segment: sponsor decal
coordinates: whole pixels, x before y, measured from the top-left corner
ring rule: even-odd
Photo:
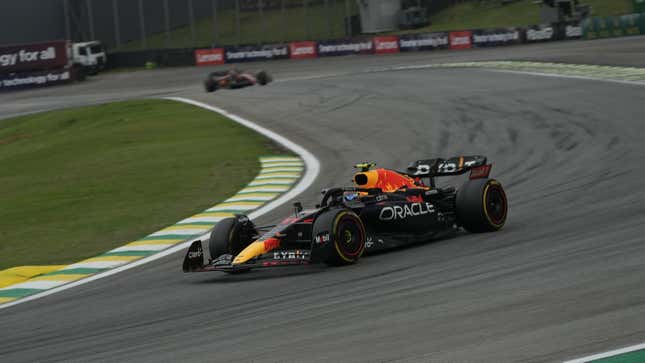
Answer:
[[[467,49],[471,48],[472,44],[471,40],[472,32],[470,31],[460,31],[456,32],[449,32],[450,44],[450,49]]]
[[[527,29],[526,36],[526,40],[529,42],[539,41],[552,40],[554,36],[554,32],[553,27],[547,26],[545,27],[536,27]]]
[[[383,36],[379,37],[373,37],[374,51],[377,54],[397,53],[400,51],[399,46],[399,38],[396,36]]]
[[[375,199],[378,202],[380,202],[388,199],[388,196],[385,194],[380,194],[382,195],[377,195]]]
[[[315,237],[314,242],[317,244],[324,244],[330,241],[331,240],[330,233],[328,232],[323,232],[325,233],[320,233]]]
[[[566,39],[570,39],[581,38],[583,35],[583,27],[579,25],[567,25],[565,29],[565,37]]]
[[[316,42],[310,41],[304,41],[300,42],[293,42],[289,44],[290,56],[291,59],[299,59],[316,58],[317,56]]]
[[[274,251],[273,256],[273,260],[307,260],[310,255],[310,251],[306,250],[283,250],[279,251]]]
[[[399,47],[400,51],[417,51],[438,49],[443,48],[447,48],[449,45],[449,38],[448,33],[422,33],[418,34],[404,34],[399,37]]]
[[[434,206],[430,203],[415,203],[400,205],[389,206],[382,208],[379,214],[379,218],[381,221],[385,221],[402,220],[411,217],[434,213],[435,211]]]
[[[384,241],[382,239],[378,238],[375,243],[374,238],[375,237],[369,236],[367,236],[365,244],[366,249],[367,248],[372,248],[377,242],[381,245],[384,245]]]
[[[6,91],[20,89],[32,88],[64,83],[71,81],[72,77],[71,71],[67,69],[60,70],[36,72],[25,72],[8,75],[0,75],[0,91]]]
[[[0,73],[9,73],[18,71],[51,69],[64,67],[68,65],[67,45],[67,41],[54,41],[35,44],[20,45],[3,47],[0,48]]]
[[[251,46],[227,48],[225,52],[225,59],[226,63],[276,59],[284,59],[289,57],[289,46],[282,44],[273,45]]]
[[[490,29],[486,30],[476,30],[472,32],[472,40],[473,46],[481,47],[484,46],[494,46],[511,44],[520,42],[520,31],[517,29]]]
[[[334,56],[364,53],[373,53],[373,41],[371,40],[358,40],[336,41],[326,41],[318,43],[318,56]]]
[[[191,259],[202,258],[203,256],[203,252],[201,248],[200,248],[196,251],[189,251],[188,254],[188,258]]]
[[[201,66],[220,65],[225,63],[224,50],[223,48],[216,48],[212,49],[201,49],[195,50],[195,60],[197,66]]]

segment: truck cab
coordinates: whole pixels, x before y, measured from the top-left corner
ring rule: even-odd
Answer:
[[[105,50],[99,41],[92,41],[88,42],[72,43],[72,57],[73,63],[83,66],[89,74],[94,75],[105,69],[107,59]]]

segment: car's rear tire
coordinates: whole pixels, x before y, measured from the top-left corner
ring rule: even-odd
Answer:
[[[359,216],[351,211],[334,209],[326,212],[316,218],[313,228],[313,239],[312,258],[316,259],[329,265],[343,265],[352,264],[358,261],[362,255],[365,249],[366,234],[364,226]]]
[[[263,71],[261,71],[256,75],[256,79],[259,85],[263,86],[266,85],[271,82],[272,79],[267,72]]]
[[[209,251],[212,260],[224,254],[230,254],[234,256],[238,254],[252,242],[254,232],[254,227],[245,226],[236,218],[226,218],[219,222],[210,234],[209,243]]]
[[[457,191],[456,202],[456,211],[458,223],[465,229],[470,232],[487,232],[496,231],[502,228],[505,224],[508,212],[508,207],[506,195],[502,186],[499,182],[493,179],[477,179],[466,181],[461,188]]]

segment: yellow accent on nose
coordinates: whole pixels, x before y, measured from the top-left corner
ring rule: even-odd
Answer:
[[[233,265],[245,263],[246,262],[253,258],[268,252],[265,248],[265,245],[263,241],[257,241],[252,243],[236,256],[232,263]]]

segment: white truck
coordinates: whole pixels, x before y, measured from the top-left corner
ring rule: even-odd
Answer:
[[[107,58],[105,50],[99,41],[88,41],[90,42],[69,43],[70,45],[68,52],[68,57],[74,65],[79,65],[86,69],[87,74],[94,75],[105,69]]]

